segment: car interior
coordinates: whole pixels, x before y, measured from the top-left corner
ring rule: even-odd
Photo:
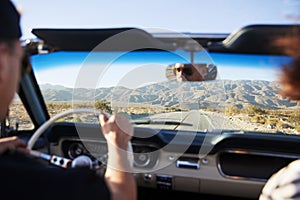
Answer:
[[[235,62],[234,58],[245,59],[245,63],[255,60],[263,66],[264,62],[286,63],[292,59],[279,48],[273,45],[276,39],[292,34],[300,35],[300,25],[277,25],[261,24],[245,26],[230,34],[210,34],[152,33],[136,28],[84,29],[33,29],[32,32],[38,39],[24,41],[23,46],[25,54],[22,64],[22,76],[18,93],[5,120],[1,122],[1,137],[16,135],[28,142],[28,148],[34,150],[36,159],[45,160],[46,165],[66,168],[83,164],[81,158],[86,160],[87,165],[101,175],[104,174],[107,155],[106,142],[101,131],[97,116],[101,111],[110,115],[115,112],[127,113],[134,127],[134,136],[131,141],[132,169],[138,185],[138,199],[151,199],[158,197],[200,199],[257,199],[264,185],[270,176],[292,161],[300,158],[300,141],[295,122],[286,123],[295,112],[298,104],[271,92],[271,86],[278,88],[277,82],[243,80],[239,82],[229,82],[221,77],[223,70],[219,60]],[[42,82],[41,68],[45,70],[46,76],[52,76],[47,67],[51,62],[50,70],[55,69],[64,77],[73,75],[59,71],[61,66],[69,64],[62,57],[77,61],[80,70],[73,88],[63,88],[58,85],[47,85]],[[201,65],[206,68],[206,74],[199,81],[177,81],[175,63],[181,63],[182,72],[187,74]],[[124,66],[128,68],[114,87],[109,85],[102,89],[100,77],[105,80],[105,72],[111,80],[119,79],[114,70],[110,75],[113,61],[118,63],[114,67]],[[238,65],[230,74],[248,73],[240,60]],[[251,128],[243,127],[243,120],[252,124]],[[247,109],[246,118],[240,119],[242,111]],[[28,114],[27,118],[19,115],[23,111]],[[274,97],[279,104],[270,104]],[[158,67],[160,75],[152,74]],[[148,64],[140,63],[140,60],[149,60]],[[242,93],[232,93],[238,87]],[[140,66],[130,69],[130,65]],[[279,115],[281,120],[274,121]],[[230,124],[235,119],[235,126]],[[156,78],[161,75],[164,79]],[[246,97],[247,92],[252,95]]]

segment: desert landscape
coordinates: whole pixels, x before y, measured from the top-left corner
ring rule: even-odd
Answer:
[[[154,84],[135,89],[131,89],[123,87],[119,87],[88,89],[79,88],[75,89],[62,86],[46,84],[40,86],[46,103],[50,117],[69,109],[79,107],[86,107],[100,109],[108,113],[117,112],[126,112],[134,119],[144,116],[154,115],[158,113],[179,112],[187,112],[190,110],[200,110],[210,117],[212,122],[223,120],[223,129],[245,130],[269,132],[281,132],[285,134],[299,134],[300,130],[300,115],[299,104],[281,96],[277,93],[280,90],[278,82],[258,81],[225,81],[214,82],[179,84],[175,82]],[[24,114],[25,110],[17,97],[10,108],[10,121],[12,125],[18,124],[19,129],[31,129],[32,125],[29,116]],[[63,121],[99,123],[94,115],[85,114],[87,115],[73,115],[60,120]]]

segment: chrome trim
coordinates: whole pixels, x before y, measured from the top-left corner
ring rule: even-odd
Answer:
[[[134,164],[136,167],[143,168],[147,166],[150,162],[151,160],[150,161],[150,157],[151,156],[147,155],[147,153],[138,153],[141,154],[146,154],[146,161],[145,162],[141,164],[137,163],[137,161],[138,160],[134,159]],[[137,159],[139,159],[138,157]]]
[[[144,168],[144,166],[140,166],[136,165],[135,167],[139,168],[139,170],[147,170],[152,169],[150,170],[155,170],[158,165],[158,164],[160,160],[160,153],[161,155],[159,147],[155,146],[157,145],[152,144],[140,143],[136,143],[132,142],[132,146],[143,147],[148,147],[153,148],[158,152],[157,155],[156,159],[153,165],[153,167],[149,168],[147,168],[147,166],[152,160],[151,161],[150,156],[148,160],[147,159],[147,164],[146,164]],[[135,152],[134,154],[136,154]]]
[[[265,182],[269,179],[257,178],[252,178],[237,176],[233,176],[227,175],[222,171],[220,161],[220,155],[223,153],[231,153],[249,155],[253,155],[268,156],[273,157],[284,158],[299,159],[300,157],[300,155],[289,155],[278,153],[274,153],[258,151],[252,151],[241,149],[227,149],[229,150],[225,150],[218,152],[217,157],[217,168],[222,177],[234,180],[256,181]]]
[[[72,161],[71,160],[63,157],[53,155],[50,160],[50,163],[57,166],[64,168],[68,168],[70,166],[68,165],[72,163]]]
[[[176,167],[178,168],[193,169],[199,169],[200,167],[200,166],[199,162],[192,162],[180,160],[177,160],[176,163]]]

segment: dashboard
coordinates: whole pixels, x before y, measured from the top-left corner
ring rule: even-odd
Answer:
[[[189,192],[252,198],[258,198],[259,194],[267,179],[278,170],[292,161],[300,158],[299,150],[300,142],[296,137],[277,134],[270,135],[266,134],[250,132],[238,133],[231,131],[192,132],[186,131],[164,130],[157,130],[149,128],[135,127],[134,137],[131,139],[134,155],[133,168],[138,186],[149,188],[174,191],[184,191]],[[51,129],[49,133],[50,153],[68,158],[73,159],[81,155],[87,155],[94,161],[98,161],[100,166],[103,159],[107,152],[106,142],[100,131],[100,126],[96,124],[64,123],[57,123]]]

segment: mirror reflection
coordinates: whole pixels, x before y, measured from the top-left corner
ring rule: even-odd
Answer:
[[[203,63],[193,64],[187,63],[189,64],[178,63],[174,63],[176,64],[172,64],[167,67],[166,76],[169,80],[174,80],[179,82],[190,81],[194,82],[199,81],[204,81],[215,80],[217,76],[217,69],[216,65],[212,64]]]

